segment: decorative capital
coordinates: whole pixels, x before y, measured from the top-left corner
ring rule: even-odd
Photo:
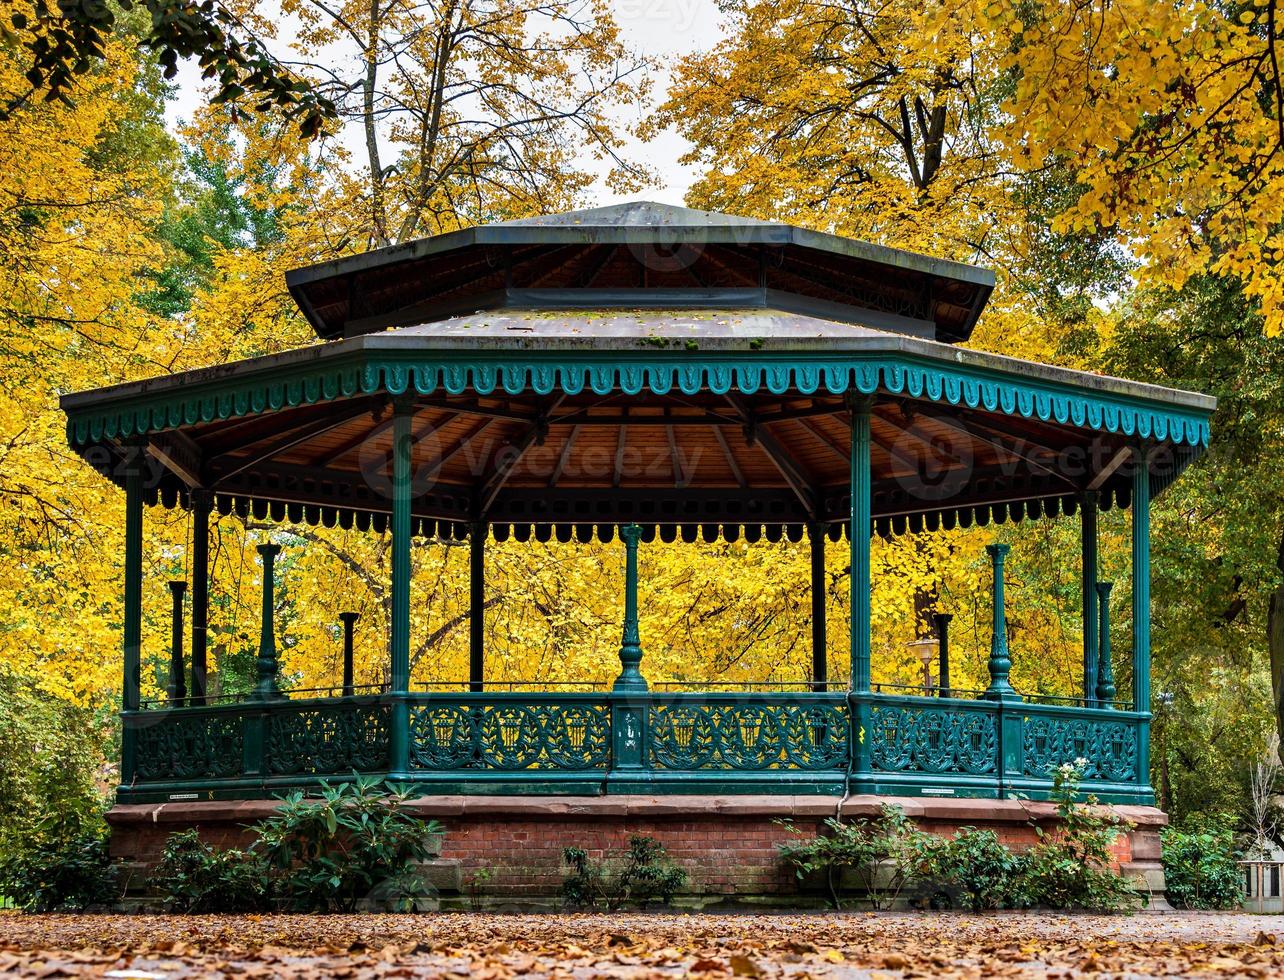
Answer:
[[[986,546],[987,551],[995,563],[1002,563],[1010,550],[1010,544],[995,543]]]
[[[394,415],[404,416],[413,415],[416,409],[416,398],[413,393],[409,392],[396,396],[391,399],[391,404]]]
[[[636,524],[629,524],[619,527],[619,533],[621,538],[628,547],[637,547],[642,535],[642,528]]]
[[[168,583],[172,593],[176,598],[182,596],[185,592],[187,588],[187,582],[184,580],[173,580]]]
[[[339,620],[346,626],[351,626],[359,619],[360,613],[353,611],[346,611],[338,613]]]
[[[846,392],[844,396],[844,401],[849,412],[856,413],[868,413],[872,411],[874,400],[872,395],[862,393],[857,390],[853,389]]]
[[[282,546],[272,543],[257,546],[258,553],[266,559],[275,558],[282,550]]]

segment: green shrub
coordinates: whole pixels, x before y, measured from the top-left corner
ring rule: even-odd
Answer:
[[[259,837],[252,849],[262,855],[272,873],[276,892],[290,908],[303,911],[355,911],[362,899],[391,904],[400,909],[412,909],[427,893],[412,865],[431,856],[442,828],[438,822],[420,820],[403,811],[411,789],[384,783],[376,777],[355,776],[353,782],[333,787],[323,783],[320,798],[307,798],[298,790],[283,798],[277,813],[252,828]]]
[[[921,849],[917,873],[929,886],[933,897],[943,891],[951,897],[950,906],[961,905],[973,911],[1020,907],[1030,904],[1022,889],[1027,863],[1022,855],[1015,854],[999,840],[994,831],[964,827],[951,839],[937,839]]]
[[[1107,816],[1095,812],[1097,798],[1089,796],[1084,805],[1075,802],[1082,776],[1079,767],[1068,764],[1054,769],[1052,798],[1056,803],[1060,823],[1051,831],[1035,826],[1040,840],[1025,854],[1020,890],[1034,904],[1055,909],[1076,909],[1100,912],[1130,911],[1138,897],[1126,879],[1113,870],[1109,849],[1121,832],[1119,825]]]
[[[0,895],[19,907],[40,911],[83,908],[112,902],[116,896],[116,874],[106,851],[105,802],[96,785],[114,726],[109,716],[44,693],[33,679],[0,670]]]
[[[1226,817],[1208,819],[1196,816],[1191,818],[1183,828],[1169,827],[1162,832],[1162,860],[1168,901],[1176,907],[1187,909],[1228,909],[1240,907],[1243,897],[1243,874],[1237,862],[1239,856],[1231,824]]]
[[[36,826],[24,848],[9,851],[0,861],[0,893],[13,899],[17,906],[29,912],[78,911],[111,905],[117,899],[117,870],[108,853],[107,838],[104,825],[59,817]]]
[[[592,908],[603,902],[609,910],[616,910],[628,904],[643,905],[650,901],[659,900],[667,904],[687,881],[687,872],[667,861],[664,847],[654,838],[635,835],[630,838],[629,849],[621,855],[612,855],[603,862],[592,861],[584,848],[568,847],[563,850],[563,858],[572,871],[562,883],[562,895],[567,904],[577,908]]]
[[[164,897],[166,911],[187,913],[246,912],[269,908],[270,888],[268,868],[262,857],[252,852],[216,849],[202,841],[196,830],[170,835],[152,881]]]
[[[824,821],[829,833],[778,845],[782,858],[795,869],[796,876],[801,879],[815,873],[824,874],[835,908],[841,907],[840,888],[842,871],[849,869],[855,873],[862,889],[875,909],[889,907],[907,883],[920,877],[926,851],[936,839],[918,829],[897,806],[884,805],[879,818],[845,822],[834,817]],[[786,821],[782,825],[801,838],[803,833]]]

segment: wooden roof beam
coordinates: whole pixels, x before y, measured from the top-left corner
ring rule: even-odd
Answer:
[[[220,482],[267,461],[289,450],[366,414],[371,410],[364,402],[356,411],[348,404],[346,410],[335,415],[289,431],[285,435],[246,457],[238,457],[229,453],[210,459],[209,468],[212,475],[211,483],[215,489]],[[231,464],[229,469],[221,469],[219,463]]]
[[[934,414],[930,416],[940,423],[953,428],[990,447],[1024,462],[1032,468],[1061,481],[1072,487],[1076,487],[1075,482],[1066,475],[1022,449],[1008,443],[1000,437],[988,434],[984,426],[959,417],[952,417],[941,414]]]
[[[1132,447],[1126,446],[1119,449],[1090,480],[1086,489],[1090,491],[1098,490],[1121,466],[1131,458],[1133,451]]]
[[[612,483],[613,488],[620,487],[623,476],[624,455],[625,451],[628,425],[622,424],[619,428],[616,451],[613,464]]]
[[[574,425],[567,437],[560,453],[554,469],[547,484],[550,489],[556,487],[565,469],[575,442],[581,429],[581,425]]]
[[[743,489],[748,487],[748,483],[740,466],[725,436],[720,428],[714,426],[712,430],[720,446],[729,468],[739,487]]]
[[[674,427],[670,425],[665,428],[669,447],[675,487],[682,490],[688,485],[689,479],[677,442]]]
[[[531,446],[543,442],[548,430],[548,417],[551,412],[561,405],[567,396],[563,393],[557,396],[540,414],[533,424],[512,444],[508,453],[498,456],[494,467],[484,481],[478,502],[478,513],[480,518],[484,520],[492,504],[519,463]]]
[[[184,432],[176,430],[152,436],[149,441],[149,450],[152,456],[190,488],[198,488],[204,486],[203,455],[200,446]]]
[[[728,401],[744,420],[746,441],[750,445],[756,444],[772,462],[798,498],[809,515],[817,517],[817,502],[819,498],[812,481],[793,457],[777,439],[764,427],[759,425],[750,405],[742,395],[733,392],[726,396]]]

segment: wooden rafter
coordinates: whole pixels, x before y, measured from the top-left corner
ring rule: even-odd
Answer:
[[[897,431],[906,435],[920,445],[928,453],[938,457],[942,457],[957,465],[962,465],[964,461],[961,456],[944,447],[933,445],[930,437],[915,430],[914,422],[908,421],[902,426],[886,416],[875,414],[875,417]],[[915,463],[916,470],[922,470],[922,463]]]
[[[845,412],[845,406],[839,402],[832,404],[814,404],[806,408],[782,409],[772,412],[761,413],[756,417],[759,423],[768,424],[780,421],[796,420],[818,416],[835,415]]]
[[[493,418],[486,418],[467,433],[462,436],[451,449],[439,456],[426,475],[429,479],[433,478],[456,456],[465,450],[484,432],[500,420]]]
[[[616,245],[605,245],[600,247],[600,254],[595,257],[581,274],[578,280],[578,287],[583,288],[589,288],[600,273],[615,255],[620,246]]]
[[[1119,449],[1093,477],[1088,484],[1087,489],[1091,491],[1099,489],[1132,455],[1133,451],[1131,447],[1126,446]]]
[[[490,507],[515,469],[531,446],[542,440],[547,431],[549,413],[558,408],[567,396],[563,393],[555,397],[540,415],[512,445],[512,452],[498,454],[494,467],[483,482],[478,504],[479,515],[484,519]]]
[[[676,488],[681,489],[686,488],[688,481],[688,477],[685,471],[676,438],[674,427],[671,425],[666,427],[666,435],[670,451],[671,463]]]
[[[942,415],[931,415],[934,420],[963,434],[1025,463],[1032,468],[1061,481],[1072,487],[1076,485],[1068,476],[1020,448],[1012,445],[1001,438],[987,433],[984,427],[965,418],[953,418]]]
[[[775,466],[810,515],[817,514],[816,502],[818,497],[812,482],[794,458],[765,427],[760,426],[747,400],[737,393],[729,393],[726,397],[734,409],[741,415],[746,427],[746,442],[756,444]]]
[[[294,429],[278,439],[244,457],[238,457],[228,452],[209,461],[209,470],[215,487],[222,481],[260,464],[368,413],[370,408],[364,403],[358,410],[347,405],[347,410],[331,417],[318,420],[302,427]],[[222,464],[229,464],[229,468],[224,469]]]
[[[572,449],[581,429],[581,425],[574,425],[568,434],[547,485],[551,488],[556,487],[563,473],[569,459]]]
[[[623,424],[619,428],[616,451],[613,466],[612,487],[620,487],[623,475],[623,468],[628,426]]]
[[[798,419],[798,423],[804,430],[818,441],[836,457],[846,462],[850,462],[850,447],[844,445],[806,419]]]
[[[204,480],[202,461],[203,457],[200,446],[184,432],[177,430],[152,437],[149,441],[149,450],[152,456],[159,461],[190,488],[202,487]]]
[[[747,488],[748,484],[741,468],[725,436],[720,428],[715,427],[712,431],[721,448],[729,468],[741,488]]]

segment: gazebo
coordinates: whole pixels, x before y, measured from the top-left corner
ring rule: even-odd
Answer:
[[[1213,398],[964,349],[995,282],[990,271],[781,224],[643,202],[475,227],[287,273],[289,290],[322,342],[298,350],[65,396],[69,440],[84,459],[124,489],[126,510],[122,804],[254,799],[362,771],[416,784],[427,795],[883,794],[899,797],[1046,798],[1054,766],[1084,758],[1088,789],[1112,803],[1149,805],[1150,660],[1149,503],[1206,447]],[[875,690],[871,682],[870,537],[1079,514],[1082,522],[1083,692],[1073,699],[1028,699],[1011,687],[1003,601],[1004,545],[992,545],[994,614],[988,688],[972,692],[950,687],[944,631],[936,697]],[[206,687],[209,522],[213,511],[392,534],[392,612],[387,689],[355,690],[350,679],[330,696],[288,696],[278,687],[272,612],[273,545],[262,546],[265,581],[258,689],[242,701],[209,703]],[[653,540],[778,539],[810,540],[814,579],[812,676],[798,692],[650,690],[637,618],[637,550]],[[487,539],[621,540],[628,573],[619,676],[612,689],[570,693],[487,690],[482,610]],[[471,674],[467,691],[412,690],[409,673],[410,548],[413,535],[467,539],[471,553]],[[189,684],[177,617],[170,700],[140,706],[141,529],[146,505],[190,508],[193,524]],[[1117,696],[1110,655],[1108,586],[1097,581],[1097,513],[1110,506],[1132,509],[1132,697]],[[850,677],[829,676],[821,581],[827,544],[851,551]]]

